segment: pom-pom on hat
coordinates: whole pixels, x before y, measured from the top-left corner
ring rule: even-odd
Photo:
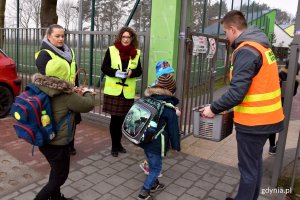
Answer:
[[[167,74],[169,75],[163,75],[158,78],[155,85],[153,86],[156,87],[157,87],[169,90],[172,94],[175,93],[176,89],[176,82],[173,78],[173,75],[171,74]]]
[[[160,60],[162,61],[157,62],[156,67],[156,78],[158,79],[160,76],[174,73],[175,72],[172,66],[169,66],[171,65],[167,62],[169,61],[164,60]]]

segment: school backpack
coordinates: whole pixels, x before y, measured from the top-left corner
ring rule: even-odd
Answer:
[[[50,98],[47,94],[41,91],[38,87],[31,83],[26,86],[25,90],[21,94],[16,97],[11,109],[11,115],[17,120],[13,126],[15,130],[18,137],[26,141],[34,146],[38,146],[39,147],[46,143],[49,143],[56,135],[57,131],[62,123],[66,120],[70,121],[70,113],[65,116],[57,126],[54,120],[52,112],[52,108]],[[45,110],[50,119],[50,124],[43,126],[41,122],[41,114]]]
[[[162,133],[164,125],[161,130],[157,130],[157,125],[165,105],[166,106],[173,108],[175,107],[173,105],[164,101],[155,99],[150,97],[145,97],[137,100],[132,106],[126,115],[122,125],[122,132],[126,138],[135,144],[147,143],[151,143],[158,135]]]

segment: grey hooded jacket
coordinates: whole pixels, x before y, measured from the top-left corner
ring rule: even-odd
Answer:
[[[232,77],[230,84],[229,90],[216,101],[211,104],[211,109],[213,113],[217,114],[221,112],[232,108],[242,102],[248,91],[252,82],[253,77],[255,77],[259,71],[261,67],[262,63],[262,57],[259,51],[253,47],[249,46],[245,46],[237,50],[234,55]],[[269,42],[268,38],[261,30],[254,26],[247,29],[233,42],[232,47],[233,50],[238,47],[239,44],[245,41],[251,41],[256,42],[262,45],[262,46],[270,48],[271,46]],[[247,126],[235,123],[236,129],[238,131],[246,133],[261,134],[267,134],[279,132],[283,129],[283,121],[275,124],[269,124],[257,126]]]

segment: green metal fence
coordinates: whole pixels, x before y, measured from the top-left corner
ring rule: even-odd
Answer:
[[[96,98],[96,105],[93,111],[88,116],[101,117],[107,118],[106,113],[102,113],[103,89],[103,84],[105,80],[102,75],[101,66],[105,53],[109,46],[113,44],[116,32],[80,31],[66,31],[65,43],[73,49],[76,55],[77,65],[78,68],[85,68],[86,72],[86,82],[89,87],[94,89],[97,93]],[[16,62],[18,74],[22,81],[22,91],[27,84],[31,82],[31,77],[33,74],[38,72],[35,63],[34,54],[40,49],[40,45],[43,37],[41,36],[42,29],[23,29],[10,28],[6,29],[0,29],[0,33],[3,35],[2,48],[7,54],[10,57]],[[144,71],[143,76],[137,79],[137,91],[136,89],[137,98],[141,96],[142,92],[147,84],[147,75],[149,40],[149,36],[148,32],[138,32],[139,47],[141,50],[141,61]],[[80,80],[83,81],[83,74],[80,74]],[[93,44],[91,49],[91,37],[93,37]],[[104,119],[106,123],[108,121]]]

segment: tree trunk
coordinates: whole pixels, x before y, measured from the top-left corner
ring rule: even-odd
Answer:
[[[1,0],[0,3],[0,29],[1,27],[0,32],[0,48],[4,47],[3,46],[4,36],[4,30],[1,28],[4,28],[5,11],[6,0]]]
[[[58,20],[57,11],[56,13],[57,0],[42,0],[41,3],[41,15],[40,13],[41,28],[46,28],[52,24],[56,24]],[[42,36],[44,35],[45,31],[42,31]]]

